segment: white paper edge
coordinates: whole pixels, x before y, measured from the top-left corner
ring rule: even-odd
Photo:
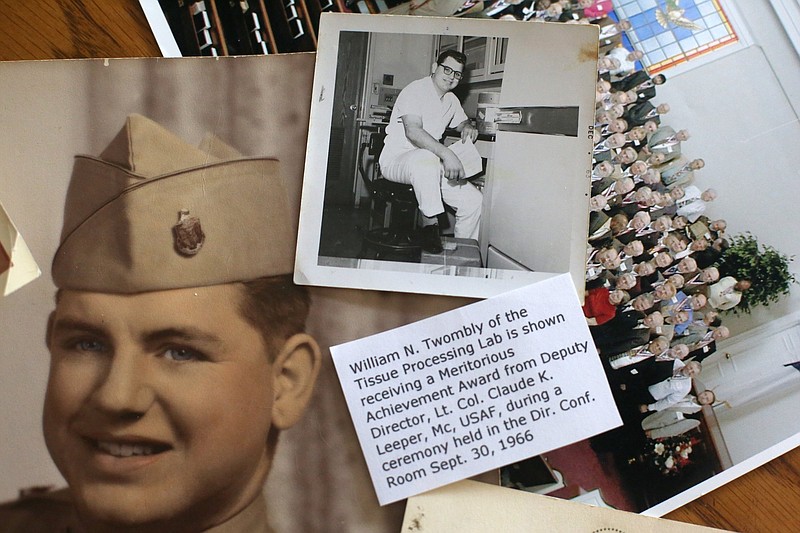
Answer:
[[[138,0],[161,52],[163,57],[182,57],[180,50],[169,26],[162,10],[157,0]]]
[[[0,222],[2,245],[10,257],[11,265],[7,271],[0,274],[0,288],[3,292],[0,296],[6,296],[41,276],[41,271],[27,245],[2,204],[0,202]],[[8,235],[8,240],[4,239]]]

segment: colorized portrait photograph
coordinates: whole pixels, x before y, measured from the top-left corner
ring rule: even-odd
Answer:
[[[0,458],[0,523],[10,531],[120,531],[124,523],[146,531],[329,531],[333,524],[340,530],[396,531],[402,519],[403,503],[380,508],[326,348],[463,305],[464,299],[300,287],[291,282],[314,58],[313,53],[262,58],[89,60],[3,63],[0,86],[9,103],[2,109],[0,198],[42,270],[42,276],[1,299],[0,320],[4,331],[0,373],[3,428],[8,428]]]

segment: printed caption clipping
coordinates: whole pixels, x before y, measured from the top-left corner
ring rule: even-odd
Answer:
[[[565,274],[409,325],[331,348],[332,356],[381,506],[490,470],[528,458],[614,428],[621,423],[570,276]]]

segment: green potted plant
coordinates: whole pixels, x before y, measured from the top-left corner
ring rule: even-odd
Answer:
[[[729,238],[730,246],[723,254],[717,265],[721,276],[731,276],[738,280],[749,279],[752,283],[751,288],[743,292],[742,301],[732,310],[735,314],[739,312],[749,314],[751,307],[759,305],[766,306],[779,300],[782,295],[788,294],[792,284],[797,282],[794,275],[789,270],[789,264],[794,258],[781,253],[773,247],[766,245],[759,245],[757,238],[748,232]]]

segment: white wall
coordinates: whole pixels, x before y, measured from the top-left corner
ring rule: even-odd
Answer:
[[[746,27],[754,44],[762,49],[770,65],[779,80],[782,89],[785,93],[795,112],[795,119],[800,113],[800,58],[784,28],[784,24],[795,32],[800,25],[800,20],[779,20],[772,3],[785,4],[797,3],[797,0],[729,0],[724,4],[732,4],[741,19],[740,24]],[[792,11],[797,17],[798,10]]]
[[[388,34],[372,33],[371,38],[371,43],[369,73],[370,84],[368,90],[375,83],[382,85],[384,74],[394,75],[392,88],[402,89],[412,81],[429,75],[432,62],[434,36],[411,34]],[[370,103],[377,103],[377,96],[371,95]]]

